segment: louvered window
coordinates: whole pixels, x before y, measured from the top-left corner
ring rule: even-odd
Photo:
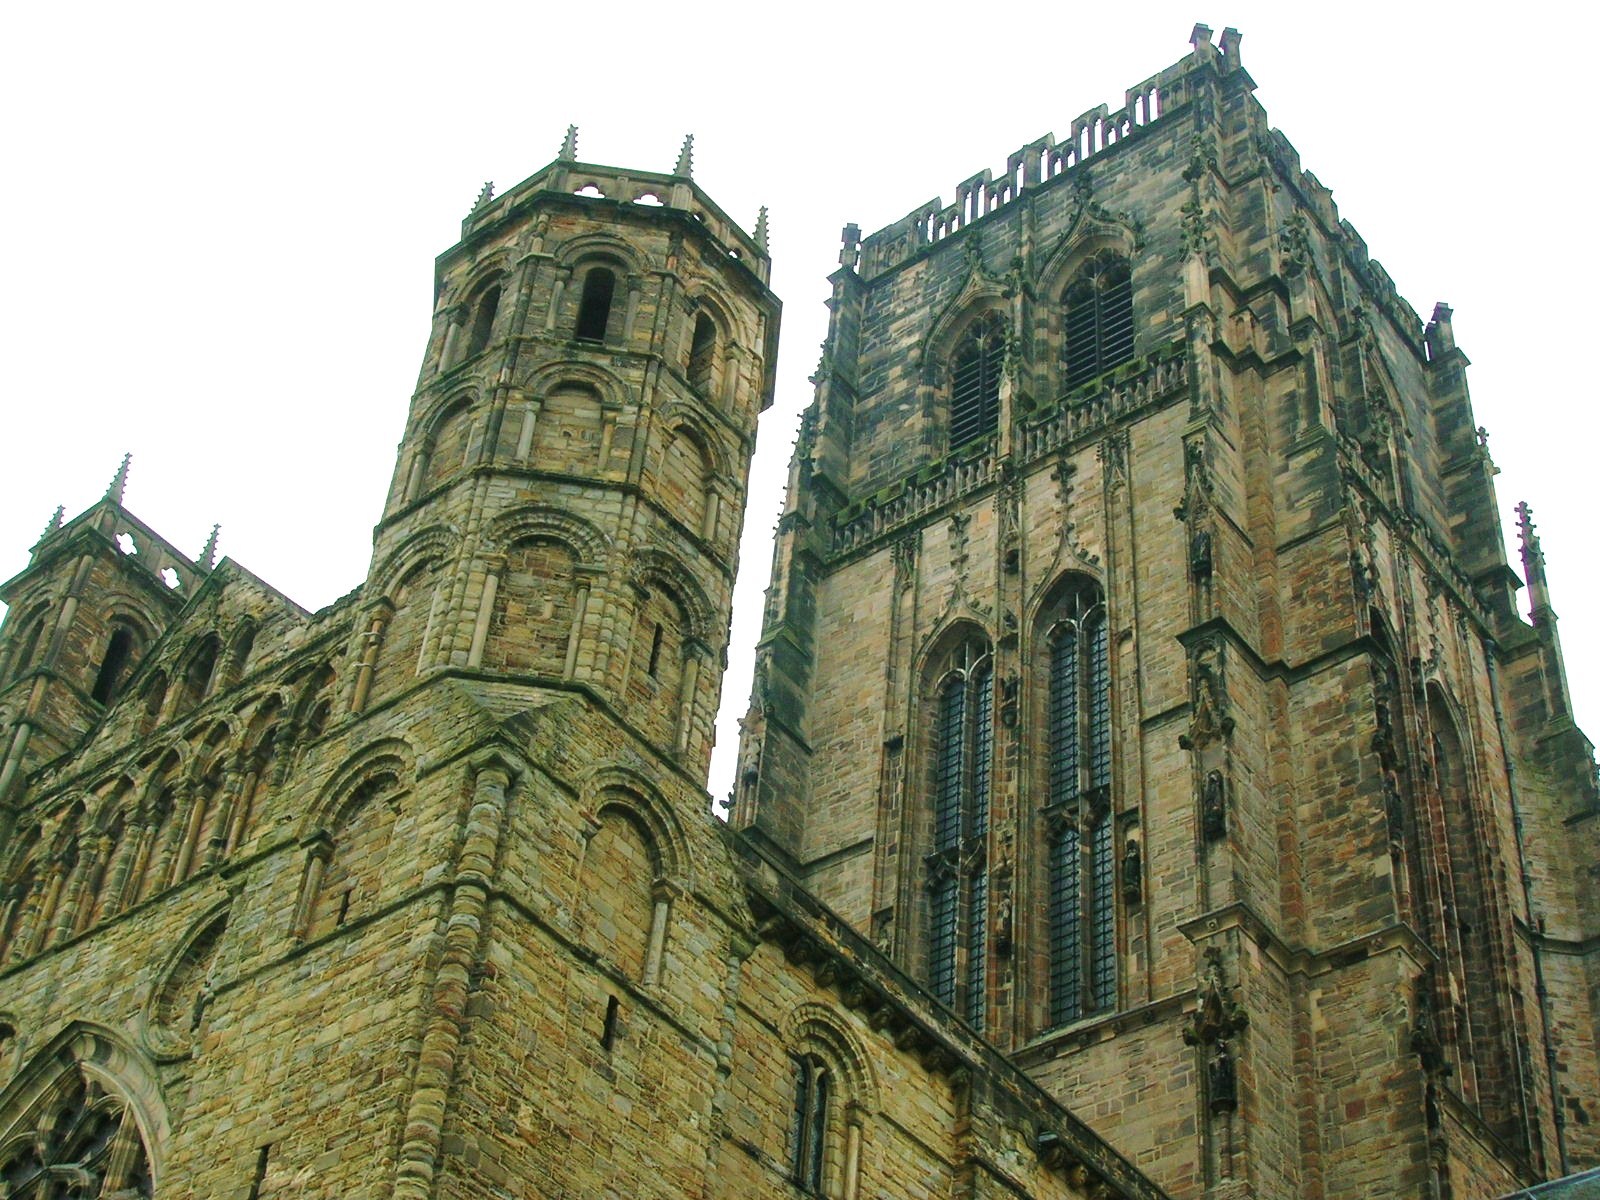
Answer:
[[[1003,317],[998,313],[992,312],[974,321],[962,336],[951,362],[952,381],[949,428],[950,432],[949,444],[954,447],[994,432],[998,425],[999,393],[1005,353],[1005,333]]]
[[[993,714],[993,676],[987,650],[971,642],[961,648],[939,687],[934,715],[932,849],[924,860],[928,901],[927,960],[929,986],[935,996],[981,1028],[986,1010],[988,895],[986,848],[992,764]]]
[[[1111,810],[1112,762],[1109,663],[1104,609],[1096,589],[1086,585],[1065,598],[1049,636],[1048,751],[1051,828],[1049,897],[1048,901],[1052,1022],[1062,1024],[1116,1005],[1117,903],[1114,820]]]
[[[1069,390],[1126,361],[1133,356],[1133,319],[1131,277],[1128,262],[1116,254],[1106,253],[1094,257],[1083,267],[1065,293],[1064,335],[1066,375],[1065,384]]]

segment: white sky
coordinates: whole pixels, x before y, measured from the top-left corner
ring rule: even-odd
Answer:
[[[1503,6],[1345,3],[1337,9],[1242,0],[1210,12],[1157,0],[1131,6],[790,4],[608,4],[10,4],[0,17],[1,221],[8,285],[0,299],[7,376],[0,432],[0,578],[15,573],[58,502],[72,515],[98,499],[124,450],[135,454],[127,506],[191,555],[220,521],[223,551],[306,606],[323,606],[361,582],[429,325],[432,258],[451,245],[484,179],[504,190],[553,158],[567,123],[578,123],[583,160],[667,171],[686,132],[696,133],[696,179],[730,215],[751,227],[759,204],[770,205],[775,289],[786,304],[777,403],[762,421],[712,794],[727,794],[787,457],[825,328],[827,285],[844,223],[877,229],[1046,132],[1064,135],[1072,118],[1181,57],[1194,21],[1238,26],[1259,97],[1422,316],[1447,299],[1497,465],[1502,515],[1527,498],[1541,527],[1579,720],[1600,733],[1600,622],[1593,617],[1597,387],[1575,358],[1599,258],[1588,217],[1594,139],[1588,124],[1595,9],[1552,21],[1541,7],[1509,19]]]

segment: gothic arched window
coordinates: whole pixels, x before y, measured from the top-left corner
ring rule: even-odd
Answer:
[[[1127,260],[1109,250],[1093,257],[1081,268],[1064,294],[1064,322],[1065,386],[1069,390],[1132,358],[1134,349],[1131,274]]]
[[[993,671],[988,648],[975,640],[967,640],[951,658],[935,689],[932,737],[932,844],[924,862],[928,901],[926,952],[929,987],[936,997],[981,1029],[985,1013],[988,885],[986,853],[993,742]]]
[[[1087,580],[1070,589],[1050,611],[1045,636],[1048,678],[1046,727],[1049,771],[1048,787],[1050,827],[1048,907],[1051,1023],[1058,1024],[1115,1007],[1117,992],[1115,841],[1112,807],[1111,704],[1105,609],[1098,588]]]
[[[951,359],[951,391],[949,425],[949,445],[955,447],[994,432],[998,423],[1000,381],[1004,363],[1006,344],[1004,317],[998,312],[990,312],[973,321],[962,335]]]
[[[92,698],[103,705],[109,705],[117,696],[128,672],[128,668],[138,649],[135,635],[129,627],[119,624],[113,628],[91,692]]]
[[[149,1158],[132,1113],[115,1097],[84,1075],[82,1068],[74,1064],[46,1090],[43,1101],[14,1122],[0,1120],[0,1134],[6,1135],[4,1151],[0,1151],[0,1185],[4,1195],[15,1200],[55,1200],[59,1197],[100,1196],[140,1200],[155,1194]]]

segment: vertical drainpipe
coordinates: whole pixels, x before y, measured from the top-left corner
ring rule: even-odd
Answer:
[[[1565,1119],[1561,1108],[1557,1079],[1557,1058],[1550,1031],[1551,1019],[1539,942],[1541,934],[1534,921],[1531,884],[1526,861],[1521,813],[1517,798],[1516,769],[1510,750],[1496,664],[1497,643],[1492,637],[1484,636],[1485,658],[1502,757],[1505,765],[1519,873],[1522,885],[1525,917],[1529,930],[1531,954],[1541,1021],[1542,1042],[1547,1069],[1560,1176],[1571,1174],[1564,1131]]]

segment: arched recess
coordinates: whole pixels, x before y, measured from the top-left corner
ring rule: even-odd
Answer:
[[[374,668],[370,693],[373,703],[408,687],[420,670],[435,634],[436,610],[441,601],[438,583],[444,558],[425,547],[384,592],[392,614],[385,629]]]
[[[343,767],[308,814],[301,839],[307,855],[291,933],[298,939],[320,937],[377,908],[386,880],[384,866],[394,828],[414,778],[414,754],[409,744],[392,738],[372,745]]]
[[[249,720],[239,758],[240,781],[235,802],[227,823],[223,852],[226,857],[248,841],[269,789],[276,783],[281,766],[286,767],[288,761],[282,744],[286,727],[286,703],[281,695],[274,693],[264,698],[256,707]]]
[[[1453,981],[1445,1010],[1453,1005],[1455,1020],[1445,1034],[1457,1044],[1457,1064],[1463,1092],[1501,1138],[1519,1138],[1514,1102],[1519,1091],[1513,1065],[1506,979],[1506,961],[1495,941],[1502,919],[1494,888],[1495,837],[1479,806],[1472,757],[1453,703],[1438,683],[1425,686],[1432,775],[1437,792],[1446,861],[1443,875],[1446,958]]]
[[[656,744],[680,752],[687,751],[698,722],[698,705],[705,686],[715,686],[703,668],[709,642],[710,606],[694,578],[675,558],[659,552],[643,551],[636,555],[631,581],[636,601],[625,692],[631,721],[644,736]]]
[[[407,499],[414,500],[433,491],[461,473],[468,464],[472,440],[476,395],[470,391],[452,395],[425,424],[413,465]]]
[[[183,766],[181,747],[175,747],[151,757],[152,766],[144,782],[138,813],[140,842],[128,886],[127,905],[136,904],[162,891],[169,886],[182,832]]]
[[[189,1054],[201,1030],[215,986],[213,970],[228,922],[229,906],[225,900],[211,909],[195,923],[163,963],[142,1013],[143,1040],[158,1060],[172,1060]]]
[[[853,1197],[860,1194],[862,1143],[867,1120],[878,1108],[877,1082],[863,1043],[830,1009],[810,1003],[799,1006],[784,1023],[784,1038],[790,1061],[789,1127],[784,1159],[791,1181],[804,1192],[817,1195]]]
[[[22,1200],[52,1200],[74,1196],[145,1200],[155,1196],[163,1174],[163,1157],[170,1140],[170,1122],[158,1077],[149,1059],[108,1028],[75,1021],[40,1048],[0,1093],[0,1177],[8,1186],[7,1196]]]
[[[682,890],[680,833],[658,802],[613,774],[590,782],[601,782],[590,809],[595,815],[584,836],[574,911],[579,937],[592,951],[609,962],[624,977],[650,987],[660,980],[673,899]]]
[[[1114,721],[1109,638],[1104,591],[1098,579],[1080,572],[1068,572],[1052,583],[1034,612],[1030,642],[1030,726],[1035,747],[1033,789],[1043,799],[1041,820],[1030,849],[1040,868],[1033,872],[1035,901],[1028,906],[1027,963],[1048,1003],[1034,1018],[1045,1028],[1116,1008],[1122,897],[1117,875],[1127,841],[1142,837],[1130,814],[1119,827],[1113,776]]]
[[[4,671],[0,673],[0,682],[8,683],[19,678],[40,661],[44,652],[44,636],[50,613],[47,605],[41,604],[29,611],[13,626],[16,632],[12,634]]]
[[[26,943],[33,917],[40,902],[39,896],[42,884],[39,860],[44,851],[44,832],[36,823],[31,829],[25,829],[16,841],[17,848],[5,866],[4,876],[0,880],[0,964],[19,960],[27,951]]]
[[[994,752],[995,687],[992,643],[981,627],[959,620],[938,633],[923,656],[918,675],[916,774],[925,803],[908,812],[911,845],[916,846],[910,893],[902,896],[907,911],[913,914],[916,943],[911,959],[935,996],[981,1030],[987,1011],[989,940],[989,896],[988,825]]]
[[[685,420],[667,427],[657,482],[657,499],[663,510],[687,528],[692,535],[710,540],[715,537],[716,505],[712,484],[715,473],[715,458],[702,432]]]
[[[555,537],[532,535],[521,538],[505,549],[497,579],[494,605],[482,659],[484,668],[512,673],[564,677],[570,672],[579,616],[578,554],[571,546]]]
[[[93,826],[100,835],[104,849],[103,863],[92,886],[86,891],[78,926],[80,930],[119,912],[141,838],[138,817],[138,789],[133,779],[124,773],[96,787],[98,799],[92,815]]]
[[[538,470],[566,474],[589,475],[601,467],[601,451],[604,438],[603,394],[587,380],[567,379],[552,384],[541,396],[537,413],[533,420],[530,453],[531,463]]]
[[[180,690],[177,699],[177,714],[186,714],[201,704],[211,692],[222,651],[221,641],[215,633],[207,633],[198,639],[186,650],[179,669]]]

